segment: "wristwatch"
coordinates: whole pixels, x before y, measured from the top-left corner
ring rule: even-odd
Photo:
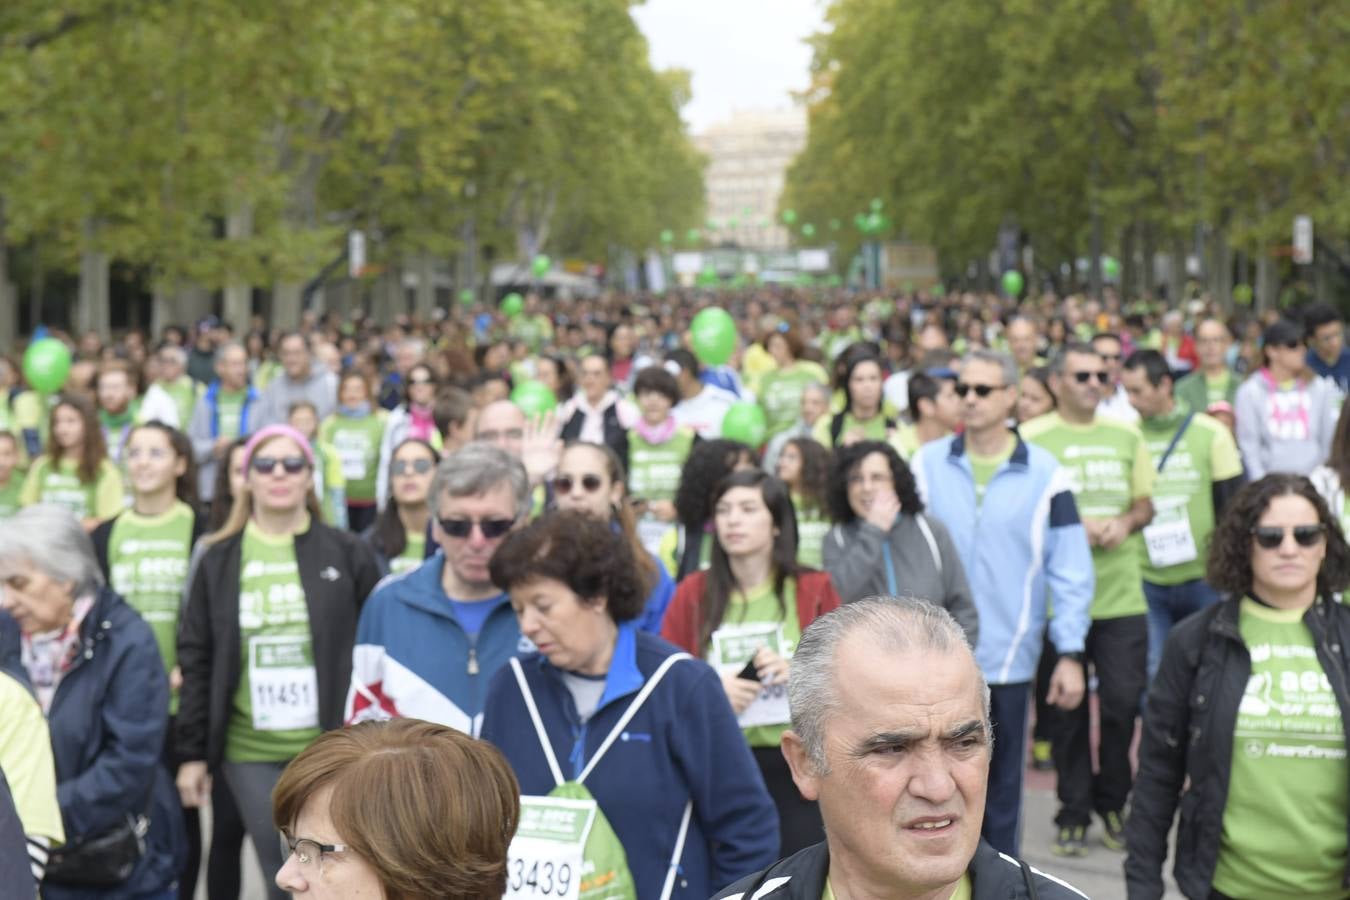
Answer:
[[[1069,659],[1077,662],[1081,665],[1085,665],[1085,654],[1081,651],[1073,651],[1069,652],[1059,654],[1059,659]]]

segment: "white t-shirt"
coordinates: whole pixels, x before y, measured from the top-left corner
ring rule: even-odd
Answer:
[[[702,439],[713,439],[720,438],[723,419],[727,411],[737,400],[734,394],[711,385],[705,385],[703,390],[693,398],[683,400],[672,409],[672,414],[678,424],[690,426]]]

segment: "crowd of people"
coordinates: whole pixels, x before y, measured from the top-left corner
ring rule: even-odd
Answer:
[[[213,317],[159,334],[63,335],[75,359],[59,392],[31,390],[17,354],[0,359],[0,820],[21,822],[20,867],[0,859],[0,882],[46,898],[194,898],[238,900],[242,842],[250,842],[274,897],[820,897],[1081,896],[1064,882],[1019,862],[1026,768],[1056,772],[1055,854],[1120,852],[1130,898],[1161,898],[1169,833],[1180,809],[1174,880],[1188,898],[1350,897],[1350,794],[1344,725],[1350,710],[1350,621],[1338,593],[1350,585],[1350,412],[1350,361],[1341,314],[1327,305],[1230,317],[1202,296],[1174,308],[1047,294],[1021,299],[936,288],[890,294],[788,289],[527,299],[516,316],[483,305],[390,322],[307,314],[297,329],[235,331]],[[688,334],[695,313],[714,304],[730,311],[740,332],[732,359],[710,365]],[[766,433],[752,444],[722,421],[745,403],[761,408]]]

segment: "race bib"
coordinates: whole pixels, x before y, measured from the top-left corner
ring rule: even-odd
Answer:
[[[711,640],[711,661],[720,673],[736,673],[742,670],[753,657],[760,647],[767,647],[780,656],[787,657],[781,624],[749,623],[740,625],[725,625],[713,633]],[[738,723],[743,728],[765,725],[782,725],[790,722],[790,716],[786,684],[774,685],[761,685],[760,695],[738,716]]]
[[[258,731],[278,731],[314,728],[319,726],[316,670],[313,663],[311,642],[308,636],[255,636],[248,638],[249,676],[253,726]]]
[[[348,481],[360,481],[365,479],[367,470],[367,447],[364,441],[358,438],[335,442],[335,448],[344,478]]]
[[[1164,568],[1194,561],[1198,555],[1186,506],[1184,502],[1173,506],[1160,508],[1156,512],[1154,522],[1142,529],[1150,564],[1156,568]]]
[[[662,540],[671,527],[671,523],[662,521],[651,516],[644,516],[637,523],[636,529],[638,537],[644,548],[651,554],[656,555],[659,550]]]
[[[519,825],[508,851],[507,884],[504,900],[531,898],[554,900],[579,900],[585,846],[597,812],[596,801],[546,796],[521,796]]]

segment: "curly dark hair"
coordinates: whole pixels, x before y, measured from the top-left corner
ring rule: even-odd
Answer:
[[[889,464],[896,494],[903,512],[907,514],[917,514],[924,509],[912,472],[893,447],[887,443],[879,441],[862,441],[836,449],[830,476],[827,496],[830,515],[835,524],[848,524],[857,518],[848,499],[848,479],[867,456],[876,453],[883,455]]]
[[[617,623],[637,618],[645,606],[646,591],[629,543],[606,522],[576,511],[562,511],[549,515],[510,535],[495,552],[489,564],[489,571],[494,584],[506,592],[523,583],[540,579],[551,579],[562,583],[584,601],[606,598],[608,615]]]
[[[699,529],[712,518],[713,492],[720,481],[744,462],[754,462],[753,451],[744,444],[726,439],[714,439],[695,443],[684,465],[674,500],[678,521],[690,530]]]
[[[802,459],[801,470],[797,491],[807,507],[824,511],[827,506],[827,491],[831,465],[831,451],[810,437],[790,438],[784,445],[795,447]]]
[[[1253,550],[1252,530],[1273,499],[1278,496],[1293,495],[1303,497],[1315,508],[1319,521],[1326,529],[1326,554],[1317,577],[1318,594],[1326,596],[1350,586],[1350,550],[1336,517],[1308,478],[1299,475],[1280,473],[1268,475],[1241,488],[1227,506],[1211,537],[1207,565],[1207,580],[1216,590],[1238,596],[1246,595],[1252,588],[1253,575],[1251,565]]]

